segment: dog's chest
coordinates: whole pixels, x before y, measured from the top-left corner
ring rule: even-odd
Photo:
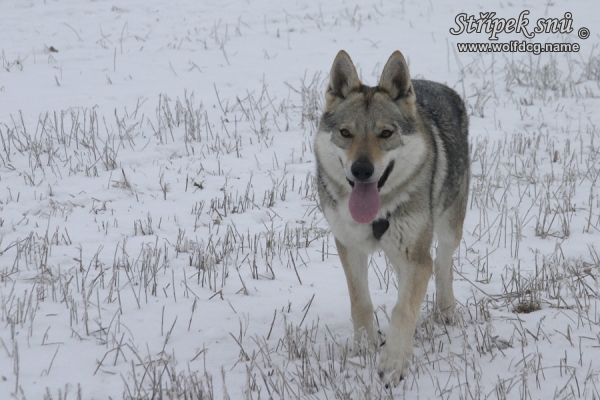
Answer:
[[[325,208],[324,213],[328,221],[333,234],[339,240],[346,245],[359,248],[366,252],[372,252],[379,247],[379,241],[373,234],[373,229],[371,224],[360,224],[353,221],[350,213],[345,210],[330,208]]]

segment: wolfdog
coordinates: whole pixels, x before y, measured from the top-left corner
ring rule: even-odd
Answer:
[[[469,185],[468,117],[463,102],[457,93],[443,84],[425,80],[411,80],[406,60],[399,51],[393,52],[383,69],[378,86],[372,87],[362,84],[348,54],[342,49],[334,59],[325,96],[326,103],[315,142],[320,206],[331,228],[348,285],[354,334],[354,351],[361,351],[360,343],[366,339],[374,349],[377,345],[374,312],[368,285],[368,257],[375,250],[382,249],[395,270],[398,278],[398,298],[392,312],[389,332],[381,348],[378,373],[384,383],[396,386],[406,376],[412,358],[415,329],[430,277],[435,265],[436,301],[436,315],[446,322],[451,322],[455,309],[453,286],[453,254],[460,242],[466,210]],[[435,263],[430,253],[434,232],[438,242]]]

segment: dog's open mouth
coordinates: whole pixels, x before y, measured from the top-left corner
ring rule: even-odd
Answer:
[[[387,180],[394,166],[394,161],[392,160],[388,165],[382,176],[379,180],[377,186],[378,190],[381,189]]]
[[[379,191],[383,186],[387,180],[394,166],[394,162],[391,161],[379,180],[376,182],[367,183],[348,181],[352,188],[349,200],[349,209],[352,216],[355,221],[361,223],[368,223],[372,222],[378,213],[381,205]]]

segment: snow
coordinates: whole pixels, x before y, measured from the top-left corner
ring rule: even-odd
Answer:
[[[600,247],[599,154],[600,58],[597,53],[600,18],[595,1],[530,3],[431,2],[279,1],[124,2],[55,0],[47,1],[2,1],[0,14],[0,398],[320,398],[598,398]],[[364,83],[375,85],[384,63],[394,50],[402,50],[414,76],[446,83],[463,96],[469,108],[473,175],[464,238],[455,257],[455,293],[458,304],[457,323],[447,327],[434,322],[432,307],[435,290],[431,281],[415,338],[415,356],[410,376],[398,388],[386,389],[376,378],[377,355],[348,356],[352,333],[346,283],[329,229],[316,205],[312,146],[331,62],[342,47],[350,54]],[[573,14],[572,34],[538,34],[533,42],[579,42],[580,53],[529,54],[525,53],[458,53],[456,42],[487,42],[488,33],[450,35],[456,14],[493,11],[503,18],[515,18],[524,10],[530,10],[529,20]],[[388,332],[388,314],[396,299],[395,278],[381,253],[371,259],[370,286],[381,331]],[[542,309],[529,313],[514,313],[515,308],[533,303]],[[500,41],[523,40],[522,34],[499,34]],[[576,37],[581,26],[592,30],[588,40]]]

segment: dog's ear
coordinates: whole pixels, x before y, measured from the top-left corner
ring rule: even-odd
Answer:
[[[326,100],[328,106],[337,99],[345,99],[350,92],[360,89],[361,83],[353,63],[348,54],[342,49],[337,55],[334,61],[330,74],[330,81],[326,93]]]
[[[389,93],[394,101],[403,100],[410,103],[414,103],[415,99],[415,95],[413,86],[410,77],[409,69],[404,57],[400,51],[395,51],[390,57],[383,69],[379,84],[379,87]]]

